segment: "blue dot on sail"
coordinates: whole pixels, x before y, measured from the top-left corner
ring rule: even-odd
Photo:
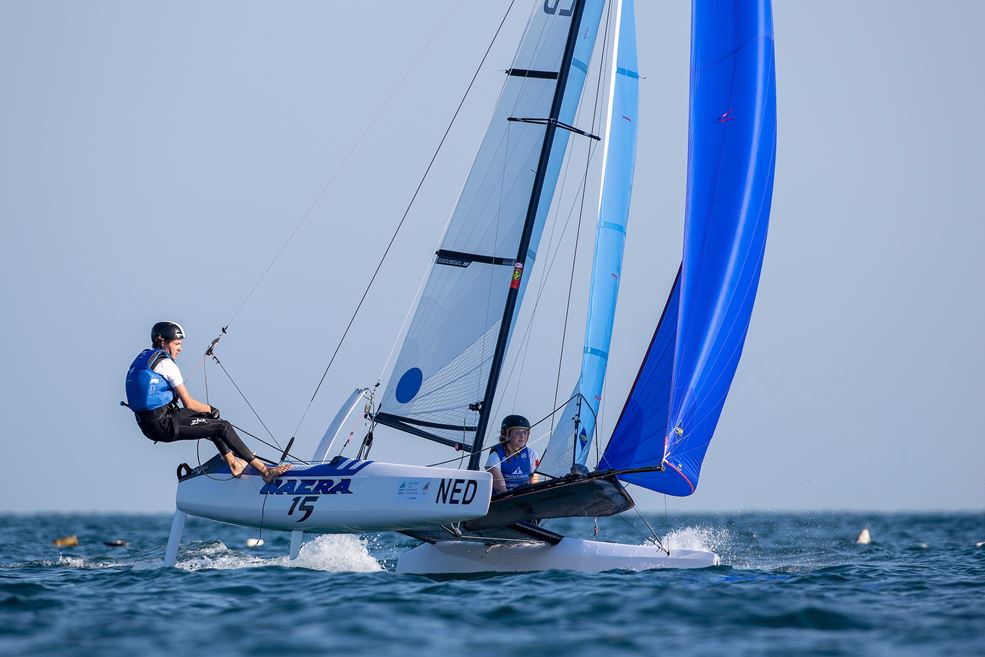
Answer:
[[[395,394],[396,400],[400,403],[406,403],[412,400],[416,396],[420,389],[423,381],[423,374],[421,370],[415,367],[408,370],[402,375],[396,387]]]

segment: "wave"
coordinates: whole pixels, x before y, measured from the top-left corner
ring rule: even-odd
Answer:
[[[177,568],[188,571],[196,571],[204,569],[234,569],[268,567],[280,567],[301,568],[331,572],[379,572],[385,569],[369,552],[368,540],[358,535],[341,534],[337,535],[320,535],[303,545],[297,559],[292,561],[287,555],[270,558],[230,550],[220,541],[215,541],[205,546],[194,546],[184,551],[176,564]]]

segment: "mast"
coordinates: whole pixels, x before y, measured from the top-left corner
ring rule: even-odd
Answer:
[[[523,272],[523,265],[526,260],[552,148],[569,73],[586,0],[576,0],[558,76],[557,84],[549,116],[546,120],[545,134],[514,266],[513,281],[509,290],[498,335],[484,397],[479,408],[479,418],[476,428],[475,439],[469,461],[469,469],[479,470],[484,436],[487,429],[497,386],[509,339]]]

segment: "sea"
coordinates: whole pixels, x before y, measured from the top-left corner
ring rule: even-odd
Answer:
[[[722,565],[698,570],[613,571],[593,574],[559,571],[498,575],[428,577],[395,573],[396,559],[417,542],[396,534],[312,536],[296,561],[288,561],[289,535],[189,518],[177,568],[161,566],[170,525],[169,515],[0,515],[0,655],[210,655],[434,655],[495,656],[700,655],[846,655],[985,655],[985,513],[810,513],[630,514],[594,522],[586,520],[551,521],[550,529],[592,539],[642,544],[654,532],[668,549],[699,548],[715,550]],[[76,535],[78,546],[57,548],[53,539]],[[856,538],[867,527],[872,542],[859,545]],[[250,538],[263,538],[262,547],[246,547]],[[125,540],[125,548],[103,544]]]

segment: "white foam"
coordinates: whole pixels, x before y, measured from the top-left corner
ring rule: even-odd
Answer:
[[[662,537],[661,543],[664,547],[672,552],[676,550],[692,550],[709,551],[718,555],[722,564],[737,567],[738,565],[732,552],[732,535],[728,529],[691,526],[672,531]]]
[[[662,538],[663,545],[670,550],[680,550],[684,549],[693,550],[717,551],[728,542],[728,532],[723,529],[715,529],[704,527],[686,527],[670,532]]]
[[[215,556],[225,554],[229,552],[229,548],[220,540],[215,540],[196,546],[192,549],[196,555],[205,556]]]
[[[116,561],[102,560],[89,561],[83,558],[74,556],[60,555],[56,562],[46,561],[42,561],[40,565],[86,569],[100,569],[121,568],[126,567],[130,564]]]
[[[353,535],[320,535],[307,542],[301,549],[298,559],[291,561],[287,555],[270,558],[255,556],[251,554],[231,551],[220,541],[188,550],[176,564],[178,568],[189,571],[208,569],[238,569],[275,566],[304,568],[332,572],[378,572],[383,570],[382,565],[369,554],[367,539]]]
[[[383,566],[369,553],[367,540],[360,536],[348,534],[339,535],[319,535],[302,547],[297,560],[291,561],[286,557],[282,558],[288,566],[308,568],[318,570],[345,572],[378,572],[383,570]]]
[[[76,568],[81,568],[85,567],[85,561],[83,558],[60,555],[54,565],[71,567]]]

